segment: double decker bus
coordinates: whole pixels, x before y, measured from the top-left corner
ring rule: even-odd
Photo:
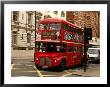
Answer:
[[[73,67],[80,64],[83,59],[84,51],[84,35],[83,30],[79,27],[73,24],[61,19],[51,18],[45,18],[47,19],[40,20],[38,24],[38,26],[36,30],[35,47],[35,54],[34,59],[36,68],[41,69],[42,67],[46,67],[50,68],[55,67],[61,71],[62,71],[66,68],[71,67]]]

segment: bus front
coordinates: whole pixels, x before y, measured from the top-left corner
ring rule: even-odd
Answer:
[[[48,21],[43,21],[42,23],[42,20],[39,24],[38,31],[37,29],[36,35],[35,50],[35,57],[34,59],[36,68],[41,69],[39,68],[46,67],[55,67],[59,66],[62,59],[65,56],[66,52],[66,45],[62,43],[61,43],[60,39],[61,40],[60,34],[61,36],[60,31],[61,23],[54,20],[46,20]]]

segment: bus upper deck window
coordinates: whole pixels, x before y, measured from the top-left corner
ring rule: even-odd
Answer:
[[[46,29],[48,29],[48,24],[44,24],[44,29],[48,30]]]
[[[48,24],[39,24],[39,29],[44,30],[46,29],[47,31],[48,27]]]
[[[59,30],[60,28],[60,24],[58,23],[51,23],[50,25],[50,29],[53,30]]]
[[[43,29],[43,24],[39,24],[39,29]]]

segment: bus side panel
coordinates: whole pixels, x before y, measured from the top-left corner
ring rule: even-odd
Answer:
[[[76,53],[71,51],[67,51],[66,55],[67,53],[67,65],[70,66],[75,66],[76,60]],[[75,45],[71,44],[73,45],[69,44],[68,44],[67,48],[68,50],[70,46],[71,48]]]
[[[81,58],[80,52],[80,48],[81,47],[77,46],[77,57],[76,62],[77,60],[76,65],[80,64],[80,56]]]

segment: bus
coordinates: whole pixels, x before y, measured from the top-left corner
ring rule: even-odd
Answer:
[[[36,32],[35,41],[35,47],[34,60],[36,68],[40,69],[44,67],[52,68],[56,66],[59,71],[63,71],[66,68],[73,67],[77,65],[81,64],[82,60],[83,60],[84,52],[84,36],[83,29],[73,24],[61,19],[51,18],[47,18],[39,21],[37,28],[35,34]]]

